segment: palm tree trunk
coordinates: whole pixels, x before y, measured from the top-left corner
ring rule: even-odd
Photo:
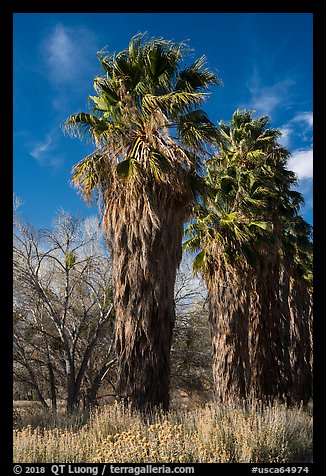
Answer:
[[[209,297],[211,330],[213,353],[213,374],[216,399],[220,401],[247,397],[250,382],[250,363],[248,350],[248,296],[246,288],[248,281],[241,273],[228,269],[221,258],[212,271],[211,275],[206,277]]]
[[[296,401],[299,402],[307,403],[312,396],[312,341],[311,337],[312,319],[312,306],[311,297],[305,284],[290,276],[289,279],[289,304],[290,314],[291,336],[291,362],[293,377],[293,393]]]
[[[275,397],[286,400],[290,404],[292,385],[292,375],[290,361],[290,324],[282,306],[282,299],[280,291],[280,265],[277,255],[269,252],[265,258],[252,283],[250,329],[250,349],[252,373],[252,388],[256,397],[264,400]]]
[[[260,268],[237,268],[228,267],[222,257],[217,258],[218,254],[215,249],[215,263],[205,277],[209,296],[211,329],[213,352],[213,373],[216,398],[223,401],[232,398],[245,398],[251,396],[265,400],[276,397],[290,402],[292,397],[293,379],[290,357],[291,342],[290,335],[290,321],[284,310],[280,293],[280,264],[277,256],[270,253],[266,256]]]
[[[104,224],[110,235],[109,244],[111,248],[115,291],[116,329],[116,346],[118,369],[117,394],[124,402],[128,402],[135,408],[145,412],[156,406],[166,410],[169,406],[170,366],[170,353],[175,316],[174,303],[174,287],[177,268],[181,260],[183,223],[185,209],[173,201],[156,186],[151,189],[133,189],[133,193],[125,193],[120,196],[116,207],[111,208],[104,216]]]

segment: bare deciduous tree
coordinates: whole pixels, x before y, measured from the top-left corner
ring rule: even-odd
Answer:
[[[101,382],[114,365],[114,310],[112,302],[111,262],[108,254],[101,240],[100,228],[95,223],[73,217],[64,211],[60,211],[54,223],[53,230],[37,230],[19,220],[15,219],[14,241],[14,379],[23,382],[33,390],[37,399],[49,410],[47,399],[51,400],[52,411],[56,411],[58,392],[65,397],[67,411],[70,415],[83,398],[86,406],[93,405]]]
[[[202,278],[195,276],[192,271],[192,261],[190,255],[186,254],[184,257],[177,275],[175,290],[176,319],[173,343],[171,351],[172,359],[171,379],[173,390],[178,394],[181,392],[184,396],[191,395],[195,399],[195,394],[200,397],[210,398],[212,395],[213,385],[212,362],[212,349],[210,333],[209,316],[207,298],[207,291]]]

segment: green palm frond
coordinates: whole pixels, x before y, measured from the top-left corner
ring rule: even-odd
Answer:
[[[201,249],[202,244],[200,235],[196,235],[183,242],[183,249],[191,252],[195,252]]]
[[[87,133],[91,132],[95,130],[99,132],[103,132],[107,130],[108,126],[107,122],[94,116],[94,115],[86,113],[77,113],[79,114],[69,116],[64,124],[64,130],[71,135],[77,135],[83,137]]]
[[[201,92],[192,93],[184,91],[180,92],[172,92],[165,94],[157,96],[152,94],[146,94],[142,99],[142,105],[144,110],[152,114],[156,110],[160,110],[166,113],[170,116],[174,117],[175,114],[178,113],[178,115],[186,113],[190,111],[192,107],[198,106],[204,99],[207,93]]]
[[[304,198],[302,194],[296,190],[289,190],[288,194],[292,204],[296,209],[299,209],[300,206],[304,204]]]
[[[262,142],[270,142],[275,140],[278,136],[278,131],[275,130],[275,131],[273,134],[271,130],[267,132],[265,133],[267,134],[263,134],[259,136],[256,140],[256,143],[259,144]]]
[[[252,211],[254,213],[258,212],[267,207],[268,203],[267,201],[262,199],[258,199],[248,196],[244,196],[242,199],[241,206],[242,204],[243,209],[248,211],[248,212]]]
[[[239,216],[238,212],[232,212],[230,213],[226,213],[221,216],[220,220],[220,225],[222,229],[227,236],[233,240],[238,241],[240,244],[248,240],[250,236],[250,232],[246,226],[244,226]]]
[[[138,33],[132,37],[129,43],[128,48],[128,54],[130,59],[132,63],[137,63],[139,62],[139,58],[141,58],[142,48],[143,41],[146,35],[145,33]]]
[[[191,66],[187,67],[179,73],[179,77],[176,83],[175,88],[176,91],[185,91],[192,92],[207,88],[212,85],[222,85],[222,81],[213,73],[206,68],[205,67],[206,61],[206,57],[203,55],[194,62]]]
[[[128,158],[121,161],[116,165],[115,169],[119,177],[123,179],[124,180],[129,180],[139,169],[139,163],[133,158],[129,156]]]
[[[159,78],[161,75],[166,74],[172,76],[176,72],[176,68],[179,58],[174,58],[174,61],[171,61],[171,56],[166,48],[164,44],[157,43],[157,44],[152,45],[152,47],[148,49],[145,59],[147,63],[148,68],[154,80]]]
[[[197,202],[197,198],[200,201],[204,201],[206,198],[207,188],[204,177],[203,177],[198,174],[194,172],[187,173],[186,171],[183,171],[186,180],[185,181],[187,189],[188,192],[193,201]]]
[[[207,260],[208,254],[206,250],[207,249],[203,249],[194,257],[193,264],[193,269],[194,273],[202,273],[206,271],[207,265]]]
[[[116,125],[107,120],[100,118],[88,113],[78,113],[78,114],[69,116],[63,125],[63,130],[71,136],[83,138],[85,136],[90,137],[97,146],[99,143],[104,141],[108,138],[119,132],[119,126]]]
[[[201,148],[205,144],[215,142],[217,133],[217,128],[208,118],[207,114],[204,111],[196,109],[198,110],[191,111],[183,115],[180,119],[178,123],[178,132],[180,135],[182,142],[187,146],[192,147],[196,149]]]
[[[113,55],[107,54],[106,53],[104,50],[97,52],[97,54],[96,55],[103,69],[106,73],[108,77],[111,77],[113,72]]]
[[[107,185],[109,183],[112,177],[112,171],[105,158],[102,154],[94,154],[84,159],[73,167],[72,171],[73,173],[71,180],[72,184],[80,190],[86,202],[88,203],[92,202],[93,196],[93,191],[101,188],[104,181]]]
[[[249,222],[248,226],[251,227],[257,227],[265,231],[272,231],[273,229],[273,227],[271,223],[266,221],[256,221],[258,220]]]
[[[228,126],[226,126],[221,122],[219,122],[219,133],[220,137],[226,141],[226,143],[231,143],[230,131]]]
[[[238,109],[233,113],[231,122],[234,126],[235,129],[239,129],[246,124],[250,123],[252,119],[252,115],[254,111],[250,111]]]
[[[89,100],[90,98],[95,104],[94,109],[100,111],[107,111],[109,105],[108,102],[105,97],[103,97],[89,96]]]
[[[116,106],[120,99],[119,88],[119,84],[104,78],[96,77],[94,80],[94,88],[97,93],[105,100],[105,104],[111,106]],[[92,96],[89,97],[93,98]]]
[[[252,150],[247,153],[247,158],[251,160],[258,161],[265,157],[265,152],[261,150],[257,149],[256,150]]]
[[[173,165],[170,159],[163,154],[157,150],[151,150],[149,154],[149,164],[152,172],[156,181],[160,182],[167,173],[173,171]]]
[[[174,76],[177,72],[177,68],[186,50],[186,45],[184,42],[174,43],[170,41],[162,39],[152,39],[154,40],[147,41],[144,50],[144,57],[145,63],[149,70],[152,77],[156,79],[164,74],[170,77]]]
[[[142,76],[142,63],[138,64],[130,61],[128,57],[125,53],[119,53],[113,62],[113,76],[114,80],[118,81],[123,83],[127,91],[133,91],[137,85],[141,80]]]

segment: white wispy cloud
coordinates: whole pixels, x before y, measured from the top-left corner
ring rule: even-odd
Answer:
[[[311,112],[299,112],[292,120],[292,122],[302,123],[302,122],[306,124],[307,128],[312,129],[313,125],[313,113]]]
[[[297,190],[301,193],[304,198],[304,205],[301,211],[302,214],[311,218],[313,206],[313,146],[305,147],[298,147],[298,144],[303,144],[309,140],[312,145],[312,140],[313,116],[312,112],[297,112],[289,121],[280,128],[282,135],[279,141],[281,143],[286,147],[288,147],[292,144],[296,144],[296,148],[292,152],[287,164],[287,168],[295,172],[299,181],[295,187],[296,191]]]
[[[313,209],[313,191],[312,168],[312,151],[297,151],[293,158],[293,165],[290,164],[289,168],[294,169],[297,173],[299,179],[297,185],[293,188],[301,193],[304,199],[304,202],[300,211],[300,213],[303,217],[309,221],[313,220],[312,219]]]
[[[291,136],[293,132],[293,130],[288,124],[279,129],[280,133],[281,131],[281,137],[277,141],[285,147],[288,147],[290,144]]]
[[[43,39],[41,43],[41,52],[48,74],[49,79],[53,84],[57,86],[78,80],[81,81],[83,75],[87,70],[97,51],[95,34],[83,27],[67,27],[61,24],[57,24]]]
[[[309,179],[313,179],[313,149],[312,147],[308,149],[299,149],[294,151],[288,161],[288,169],[293,171],[296,173],[299,180]]]
[[[262,85],[257,72],[255,72],[246,84],[250,93],[249,105],[250,109],[254,109],[258,114],[263,115],[265,114],[270,115],[281,105],[283,109],[291,104],[289,97],[290,97],[289,91],[296,82],[291,78],[286,78],[275,83],[269,86]]]
[[[279,129],[282,134],[281,138],[279,140],[280,143],[286,147],[290,146],[293,139],[299,139],[303,142],[312,141],[313,119],[313,112],[299,112],[291,119],[285,124],[279,128]]]
[[[297,135],[299,136],[301,140],[306,141],[310,141],[311,139],[311,135],[313,127],[313,113],[311,112],[300,112],[292,119],[292,123],[296,128]]]
[[[65,81],[69,80],[74,76],[75,66],[75,54],[79,55],[78,49],[74,43],[73,39],[69,35],[67,30],[61,25],[57,25],[48,39],[46,49],[48,54],[47,59],[52,81]]]
[[[30,151],[30,155],[33,157],[41,164],[44,159],[44,157],[49,150],[53,141],[52,140],[51,135],[47,134],[44,140],[35,142]]]
[[[56,135],[52,130],[50,133],[46,134],[44,138],[40,140],[30,139],[25,144],[27,149],[29,153],[37,162],[41,166],[46,166],[50,167],[54,169],[58,169],[63,162],[63,158],[62,153],[58,152],[58,145],[56,139]]]

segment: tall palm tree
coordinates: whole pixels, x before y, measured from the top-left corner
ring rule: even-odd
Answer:
[[[237,165],[233,155],[221,148],[218,156],[210,160],[207,165],[208,172],[206,181],[210,192],[208,199],[204,206],[196,206],[196,221],[188,226],[187,231],[189,238],[184,244],[185,248],[199,252],[194,259],[194,270],[203,274],[208,290],[213,356],[213,373],[216,397],[222,400],[235,397],[242,398],[249,394],[251,386],[251,349],[249,336],[250,330],[250,313],[252,286],[254,276],[253,267],[258,265],[261,257],[261,243],[265,240],[270,240],[271,223],[266,220],[259,220],[253,212],[255,208],[261,207],[265,202],[266,189],[261,178],[257,176],[257,170],[251,170]]]
[[[293,371],[290,352],[291,340],[291,319],[285,319],[289,304],[289,296],[284,296],[284,287],[280,290],[280,278],[285,265],[279,250],[283,247],[289,220],[296,216],[302,196],[290,188],[295,182],[295,175],[286,169],[287,151],[276,142],[280,132],[267,127],[269,120],[267,116],[254,120],[250,111],[235,111],[230,124],[220,124],[218,155],[208,163],[207,183],[211,191],[206,207],[197,207],[197,220],[187,228],[190,237],[184,246],[201,251],[194,260],[194,267],[203,272],[208,288],[213,349],[213,370],[217,397],[223,399],[233,396],[244,397],[250,393],[262,398],[270,396],[289,396],[293,389]],[[302,339],[295,352],[302,346]],[[297,359],[292,356],[292,364]]]
[[[96,150],[74,167],[72,180],[88,201],[96,196],[103,212],[103,223],[112,255],[115,289],[116,329],[116,348],[118,359],[118,378],[117,391],[121,399],[130,401],[134,407],[145,411],[155,405],[167,409],[169,404],[170,350],[175,316],[173,297],[176,271],[181,258],[183,227],[191,206],[201,189],[201,164],[217,129],[199,107],[208,93],[209,86],[220,84],[219,78],[205,67],[205,58],[201,57],[181,70],[180,63],[187,51],[186,45],[161,39],[148,39],[140,33],[132,38],[127,49],[117,54],[100,53],[98,57],[105,74],[94,79],[94,86],[97,96],[89,96],[94,105],[91,113],[81,113],[70,116],[65,123],[65,130],[74,136],[88,134],[96,144]]]

